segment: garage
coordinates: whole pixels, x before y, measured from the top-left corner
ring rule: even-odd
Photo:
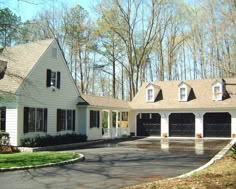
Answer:
[[[142,113],[137,115],[137,136],[160,136],[160,122],[161,118],[160,114],[156,113]]]
[[[174,137],[194,137],[195,135],[195,115],[192,113],[172,113],[169,117],[169,136]]]
[[[204,116],[204,137],[231,137],[231,116],[229,113],[225,112],[226,113],[206,113]]]

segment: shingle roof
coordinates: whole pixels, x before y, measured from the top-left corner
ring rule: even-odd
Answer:
[[[79,102],[78,105],[89,105],[91,106],[112,108],[125,109],[129,109],[128,101],[127,103],[126,101],[119,99],[117,99],[109,97],[96,96],[90,95],[83,95],[85,94],[81,95],[82,99],[84,99],[86,102]],[[85,103],[87,102],[87,104]]]
[[[146,86],[149,83],[144,83],[130,104],[129,104],[132,109],[152,109],[159,110],[172,109],[176,110],[187,109],[205,109],[210,108],[208,109],[221,108],[236,108],[236,78],[227,78],[229,79],[224,79],[226,83],[226,90],[229,94],[229,98],[227,98],[222,101],[212,101],[212,83],[217,79],[195,80],[191,80],[183,81],[187,84],[193,89],[190,93],[191,97],[189,101],[185,102],[178,102],[178,86],[182,81],[172,81],[152,82],[156,85],[160,86],[161,90],[160,92],[162,93],[161,98],[156,101],[152,103],[146,101],[145,94]]]
[[[55,39],[50,39],[48,40],[44,40],[36,42],[19,45],[12,47],[4,49],[4,50],[0,55],[0,59],[8,62],[7,65],[7,69],[6,73],[4,77],[0,82],[0,94],[2,90],[3,91],[13,93],[15,93],[18,88],[21,84],[22,82],[27,76],[34,66],[38,61],[42,55],[54,40]]]

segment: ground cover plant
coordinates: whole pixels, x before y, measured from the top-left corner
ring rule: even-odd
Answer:
[[[32,153],[28,152],[23,152],[21,153],[1,154],[0,155],[0,168],[22,167],[27,166],[33,166],[46,164],[50,163],[54,163],[61,162],[67,160],[78,158],[80,155],[76,153],[70,152],[36,152]]]

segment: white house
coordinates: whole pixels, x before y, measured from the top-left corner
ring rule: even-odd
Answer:
[[[7,48],[1,53],[0,62],[3,65],[5,74],[3,74],[3,69],[1,69],[2,76],[0,79],[0,114],[1,126],[0,130],[4,130],[10,134],[10,144],[16,146],[20,145],[20,139],[27,137],[32,137],[36,135],[44,135],[48,134],[52,135],[69,132],[78,131],[78,122],[77,115],[78,111],[77,106],[79,93],[68,68],[59,46],[56,40],[44,40],[38,42],[15,46],[16,47]]]
[[[122,100],[106,97],[102,97],[87,95],[80,95],[69,70],[57,40],[42,40],[44,41],[35,42],[4,49],[0,54],[0,130],[10,133],[10,144],[19,147],[21,139],[38,135],[53,135],[69,133],[73,132],[87,135],[89,140],[100,139],[106,137],[112,138],[130,134],[136,136],[182,137],[228,137],[236,137],[236,78],[226,79],[215,79],[184,81],[168,81],[144,83],[132,101],[128,102]]]
[[[129,105],[130,105],[129,118],[129,125],[132,133],[136,136],[149,136],[172,137],[236,137],[236,78],[232,78],[230,79],[213,79],[184,81],[164,81],[160,82],[144,83],[140,90]]]

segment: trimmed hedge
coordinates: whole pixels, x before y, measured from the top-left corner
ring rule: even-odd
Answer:
[[[70,134],[58,135],[53,136],[49,135],[43,136],[39,136],[39,135],[33,138],[25,138],[21,140],[21,143],[23,147],[40,147],[51,146],[55,145],[66,144],[75,143],[84,142],[87,140],[87,136],[85,135],[78,134],[74,133]]]

